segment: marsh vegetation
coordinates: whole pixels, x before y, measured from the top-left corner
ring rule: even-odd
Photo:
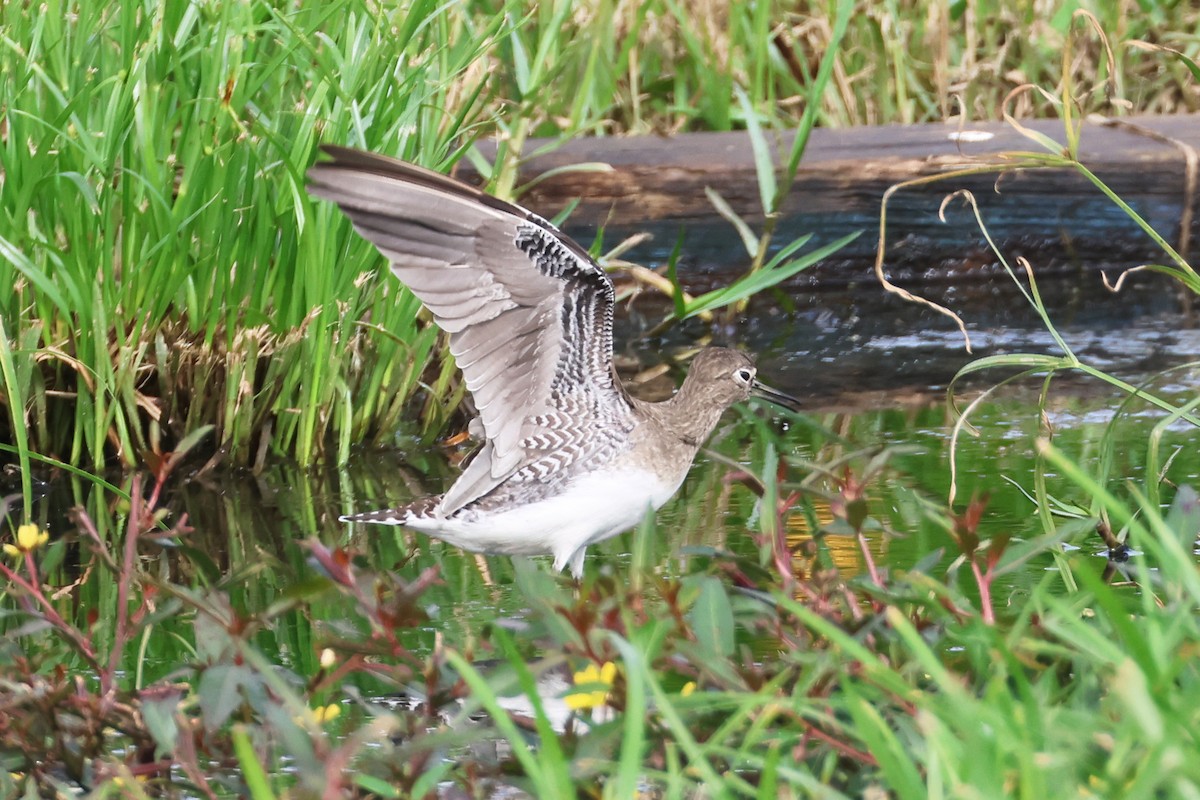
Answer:
[[[1183,3],[1099,4],[1086,16],[1038,3],[834,4],[800,13],[771,4],[420,2],[390,8],[356,2],[151,4],[116,1],[0,7],[0,284],[2,448],[13,464],[0,571],[0,796],[488,796],[511,786],[537,797],[904,797],[1198,797],[1200,594],[1196,365],[1183,362],[1160,374],[1111,374],[1073,346],[1040,295],[1035,264],[1009,269],[1050,344],[1048,351],[999,355],[964,366],[946,402],[855,414],[772,415],[749,407],[733,414],[679,498],[657,519],[600,549],[580,586],[554,579],[538,563],[475,559],[407,534],[351,535],[333,521],[361,496],[403,498],[445,478],[461,451],[444,440],[460,426],[463,390],[433,328],[339,215],[307,198],[302,178],[321,141],[365,147],[445,170],[466,158],[500,196],[519,197],[518,164],[531,139],[747,128],[757,144],[763,220],[724,219],[748,252],[744,280],[691,306],[676,262],[661,265],[668,318],[694,318],[684,333],[704,337],[733,310],[771,302],[761,291],[821,252],[777,240],[772,215],[802,156],[802,144],[775,166],[760,143],[771,128],[1011,117],[1063,117],[1063,139],[1037,142],[1009,167],[1087,170],[1075,157],[1080,115],[1196,111],[1200,14]],[[1159,291],[1195,294],[1200,283],[1171,236],[1147,229],[1162,245]],[[495,162],[483,163],[471,143],[485,137],[501,141]],[[1100,389],[1085,398],[1063,387],[1068,373]],[[207,483],[233,501],[223,506],[199,490]],[[375,450],[373,472],[351,456]],[[30,502],[44,487],[56,506]]]

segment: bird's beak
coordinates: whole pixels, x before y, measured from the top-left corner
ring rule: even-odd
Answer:
[[[798,399],[772,388],[754,379],[751,388],[752,395],[765,399],[792,411],[800,411],[800,403]]]

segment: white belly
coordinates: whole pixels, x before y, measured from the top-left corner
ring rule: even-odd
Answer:
[[[676,491],[683,477],[669,485],[656,476],[641,469],[584,474],[570,482],[562,493],[530,504],[506,510],[442,519],[424,519],[411,522],[409,526],[464,549],[491,554],[520,555],[553,554],[560,569],[578,549],[611,537],[640,523],[647,512],[661,507]]]

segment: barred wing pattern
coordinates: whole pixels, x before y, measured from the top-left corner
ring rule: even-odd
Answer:
[[[578,245],[540,217],[445,176],[400,161],[344,148],[324,147],[333,160],[315,164],[308,173],[311,193],[339,204],[360,234],[384,253],[397,277],[421,300],[450,339],[450,347],[479,411],[485,443],[442,501],[437,512],[444,517],[478,501],[510,477],[521,483],[542,480],[579,458],[606,459],[619,443],[613,439],[633,428],[632,408],[612,369],[613,286],[605,273]]]

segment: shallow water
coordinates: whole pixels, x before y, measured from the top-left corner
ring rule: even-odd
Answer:
[[[398,452],[360,452],[346,470],[311,473],[276,465],[256,479],[230,477],[185,483],[171,500],[172,507],[187,513],[195,531],[190,542],[243,575],[230,581],[234,603],[261,609],[283,595],[291,584],[313,574],[300,541],[310,536],[366,555],[364,566],[390,567],[411,578],[434,565],[443,580],[421,597],[430,619],[406,635],[405,646],[424,653],[442,636],[451,641],[467,641],[485,623],[521,624],[527,603],[516,587],[510,558],[474,556],[416,533],[385,526],[350,526],[337,522],[338,513],[408,500],[444,488],[456,473],[442,451],[408,460]],[[785,423],[763,406],[732,412],[711,447],[713,453],[759,472],[768,442],[790,461],[789,481],[807,477],[806,463],[827,463],[852,451],[896,447],[889,470],[866,487],[873,527],[866,536],[874,562],[884,569],[904,570],[940,551],[934,573],[943,575],[956,554],[953,542],[922,501],[944,502],[948,486],[949,421],[943,402],[931,399],[901,407],[811,415],[805,424]],[[589,550],[586,571],[619,577],[629,572],[635,549],[661,574],[684,575],[713,549],[757,559],[758,497],[729,478],[731,467],[709,454],[702,454],[680,493],[657,515],[652,534],[624,534]],[[974,422],[984,434],[959,442],[959,508],[977,492],[991,492],[981,532],[984,537],[1000,533],[1021,539],[1042,533],[1031,502],[1021,492],[1033,492],[1034,438],[1040,432],[1029,392],[1021,392],[979,409]],[[1051,404],[1048,415],[1057,429],[1056,444],[1086,464],[1096,459],[1116,397],[1067,393]],[[333,595],[313,607],[315,617],[263,633],[263,646],[287,658],[312,647],[310,638],[335,637],[346,623],[345,601]],[[1119,428],[1109,486],[1119,492],[1124,480],[1143,478],[1147,434],[1159,415],[1130,413]],[[1200,454],[1194,446],[1194,431],[1167,432],[1164,452],[1181,448],[1168,473],[1172,482],[1200,485]],[[999,604],[1016,602],[1054,566],[1048,555],[997,581],[995,595]],[[865,563],[855,536],[830,534],[821,537],[827,555],[846,578],[861,573]],[[794,547],[811,538],[811,520],[829,522],[829,504],[814,492],[788,520],[789,541]],[[1105,549],[1098,536],[1079,539],[1076,557],[1102,559]],[[1066,501],[1086,504],[1088,499],[1051,481],[1051,491]],[[798,555],[794,563],[801,574],[813,565]],[[814,426],[841,436],[846,443],[833,442]],[[970,581],[960,575],[959,585],[970,594]]]
[[[952,566],[956,547],[930,506],[944,506],[950,486],[951,416],[943,393],[957,370],[978,356],[1020,352],[1055,353],[1053,340],[1034,316],[1014,305],[1015,294],[997,290],[967,309],[975,351],[968,355],[957,332],[946,318],[875,294],[822,292],[806,299],[801,311],[758,302],[743,322],[721,329],[719,338],[758,352],[761,378],[801,398],[810,411],[792,418],[757,403],[730,411],[678,494],[659,512],[649,533],[628,533],[590,549],[586,571],[622,576],[636,556],[665,574],[684,574],[715,550],[757,560],[758,497],[732,478],[731,462],[759,475],[772,449],[788,463],[784,486],[805,482],[815,466],[848,463],[858,476],[874,454],[891,447],[888,468],[866,484],[871,520],[866,537],[872,558],[880,568],[904,571],[938,553],[926,567],[942,574]],[[235,607],[264,608],[315,571],[300,543],[311,537],[365,554],[364,565],[393,569],[413,578],[429,566],[438,568],[442,581],[421,597],[429,620],[409,633],[405,645],[426,652],[440,634],[455,642],[470,638],[480,625],[501,619],[518,625],[526,611],[509,558],[473,556],[411,531],[381,526],[353,526],[338,522],[338,515],[401,503],[443,490],[454,480],[464,447],[420,448],[400,433],[395,451],[359,451],[346,469],[301,470],[279,461],[258,475],[246,473],[193,477],[176,485],[166,502],[175,513],[186,513],[194,530],[188,543],[234,574],[226,579]],[[961,435],[957,447],[958,509],[978,493],[990,493],[981,534],[1027,538],[1043,533],[1031,502],[1036,440],[1051,425],[1055,444],[1088,469],[1096,469],[1109,442],[1108,486],[1120,494],[1126,481],[1144,481],[1148,436],[1165,415],[1140,401],[1122,405],[1124,396],[1094,379],[1065,375],[1056,381],[1042,418],[1037,406],[1040,381],[1031,379],[999,391],[971,417],[981,436]],[[1084,361],[1136,383],[1169,366],[1149,387],[1180,403],[1195,396],[1200,368],[1183,364],[1200,359],[1200,338],[1152,287],[1115,300],[1106,293],[1056,309],[1061,333]],[[620,321],[618,351],[631,374],[695,346],[694,330],[677,330],[651,341],[630,336],[661,313],[663,305],[647,298]],[[347,618],[345,601],[333,595],[313,606],[313,616],[263,631],[261,644],[284,659],[311,657],[313,639],[337,635]],[[830,519],[831,480],[812,480],[787,524],[791,545],[799,547]],[[1178,450],[1166,477],[1173,484],[1200,484],[1200,454],[1194,429],[1182,422],[1164,431],[1163,458]],[[90,487],[62,479],[43,502],[51,531],[72,530],[64,511],[72,505],[107,508],[107,500]],[[1015,602],[1054,566],[1048,555],[1001,579],[995,587],[998,603]],[[822,553],[848,577],[862,572],[865,562],[854,535],[821,535]],[[680,374],[670,371],[638,389],[649,395],[668,393]],[[1089,499],[1051,477],[1050,492],[1085,507]],[[1077,557],[1104,557],[1099,537],[1083,537]],[[1006,374],[975,378],[966,388],[968,399]],[[1047,286],[1047,296],[1074,298],[1073,287]],[[798,556],[794,565],[801,573],[814,565]]]
[[[230,476],[185,482],[169,501],[175,510],[187,513],[194,530],[191,543],[245,575],[232,583],[248,607],[264,607],[313,570],[299,542],[309,536],[365,554],[367,563],[414,577],[427,567],[437,566],[444,581],[422,597],[431,618],[405,644],[420,651],[431,648],[438,633],[461,642],[482,624],[500,619],[521,620],[525,608],[508,558],[471,555],[413,532],[385,526],[352,526],[337,522],[339,513],[397,503],[443,490],[457,473],[450,461],[463,451],[442,449],[430,453],[360,452],[345,470],[303,471],[278,463],[258,477]],[[894,407],[820,413],[785,421],[764,405],[732,411],[678,494],[659,512],[651,535],[624,534],[589,550],[587,572],[624,575],[638,547],[661,574],[688,573],[690,560],[717,549],[756,559],[757,495],[729,479],[733,468],[719,458],[733,460],[755,474],[761,471],[769,444],[789,461],[788,482],[798,482],[809,476],[808,464],[828,464],[852,452],[895,448],[888,471],[869,483],[866,492],[875,526],[866,535],[874,561],[884,569],[907,569],[938,550],[944,553],[936,570],[944,571],[956,553],[951,539],[921,502],[944,503],[949,486],[950,419],[942,399],[929,396]],[[1034,440],[1041,430],[1032,392],[1024,388],[981,407],[972,418],[982,436],[959,441],[958,508],[976,493],[991,492],[981,533],[1029,537],[1042,533],[1031,502],[1021,492],[1033,492]],[[1086,465],[1095,462],[1119,397],[1113,393],[1071,391],[1057,394],[1047,410],[1057,445]],[[1119,492],[1125,479],[1143,479],[1148,432],[1163,415],[1134,409],[1125,413],[1116,438],[1109,485]],[[1168,430],[1163,453],[1179,449],[1168,476],[1174,483],[1200,485],[1200,459],[1192,429]],[[787,525],[793,547],[811,537],[811,521],[829,522],[828,481],[817,481]],[[821,538],[829,556],[846,577],[859,573],[865,565],[855,536],[831,534]],[[1053,565],[1047,557],[997,582],[999,602],[1014,602]],[[339,599],[332,597],[313,622],[319,634],[332,635],[340,624]],[[1085,555],[1101,558],[1105,548],[1096,536],[1078,542]],[[1085,506],[1088,499],[1051,481],[1051,492]],[[305,646],[276,630],[281,651]],[[857,471],[863,468],[865,457],[849,459]],[[813,566],[798,557],[795,565],[800,572]]]

